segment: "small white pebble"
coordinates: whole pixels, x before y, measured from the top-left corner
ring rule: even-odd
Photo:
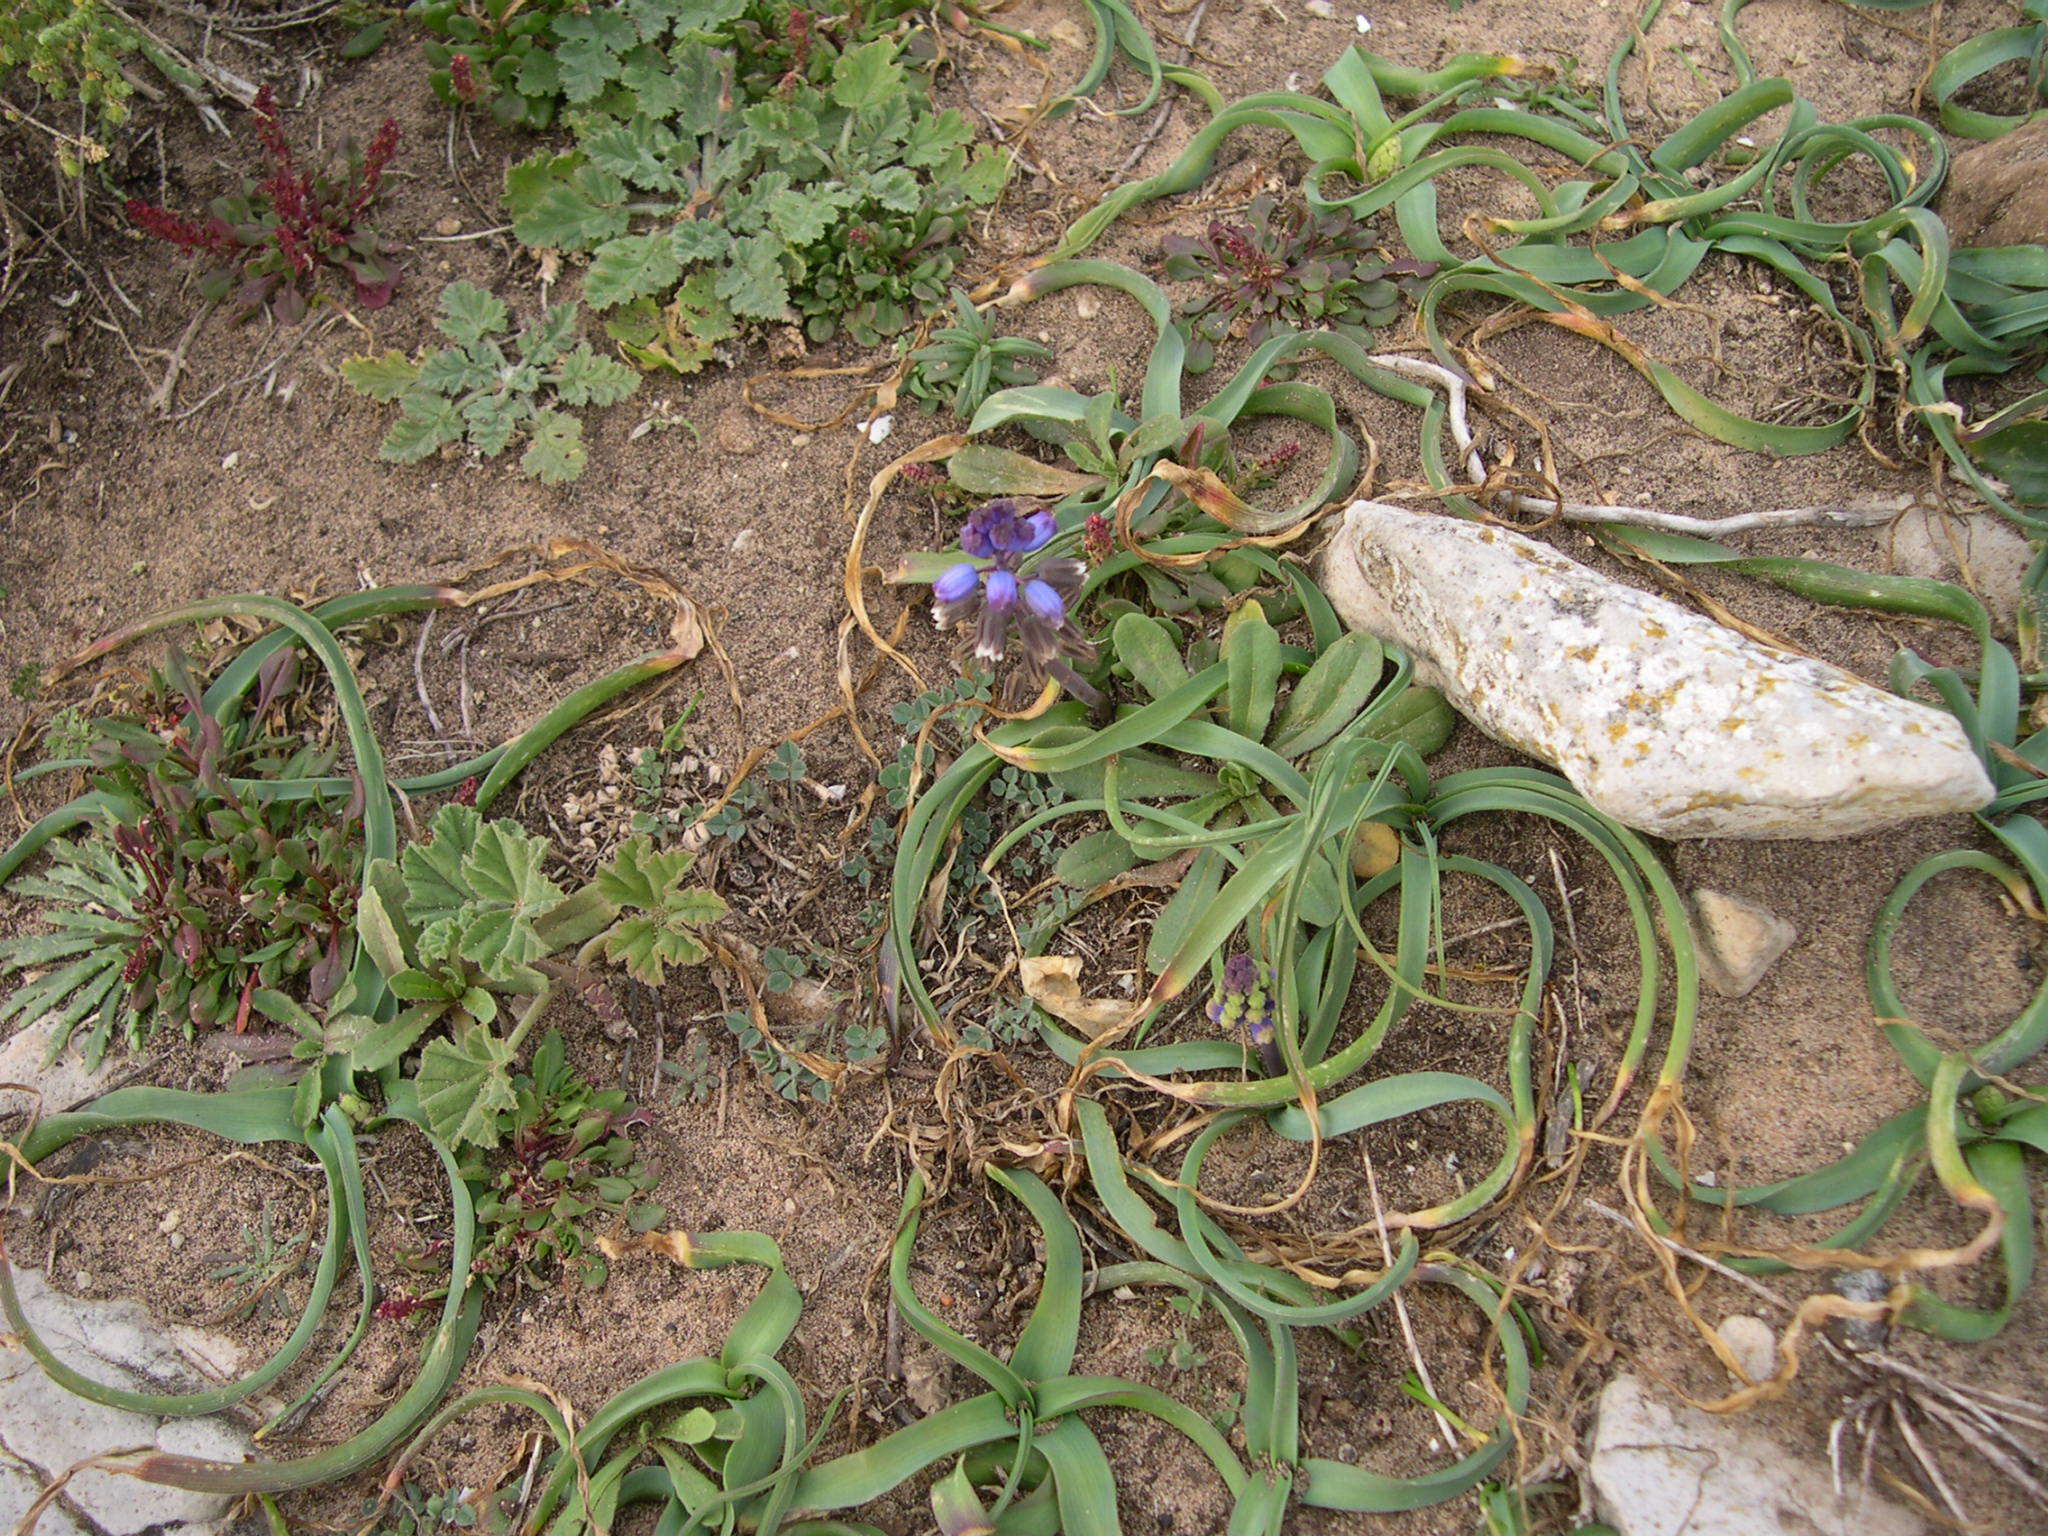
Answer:
[[[1335,21],[1338,14],[1333,0],[1306,0],[1305,7],[1308,13],[1321,19]]]
[[[863,428],[870,443],[877,445],[886,440],[893,431],[893,414],[886,413],[864,424]]]
[[[734,538],[731,545],[732,552],[739,555],[751,554],[759,545],[759,537],[756,531],[750,527],[740,531]]]
[[[166,1211],[159,1223],[158,1229],[160,1233],[167,1234],[175,1232],[182,1220],[182,1212],[176,1208]]]
[[[1373,24],[1369,18],[1362,14],[1357,14],[1354,19],[1357,32],[1362,35],[1369,34],[1373,29]]]
[[[239,450],[229,452],[223,459],[220,467],[224,470],[233,470],[239,462],[240,456]]]

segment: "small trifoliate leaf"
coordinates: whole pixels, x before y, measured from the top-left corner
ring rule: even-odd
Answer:
[[[534,418],[531,441],[521,460],[521,470],[547,484],[561,484],[575,479],[584,471],[588,455],[582,441],[582,423],[574,418],[552,411],[542,411]]]
[[[487,290],[466,281],[458,281],[443,289],[439,303],[441,313],[436,322],[438,328],[461,347],[475,346],[486,336],[503,329],[510,319],[506,305]]]
[[[419,374],[419,367],[397,351],[389,351],[380,356],[353,359],[344,363],[342,370],[345,381],[356,390],[376,400],[388,403],[398,399],[413,385]]]

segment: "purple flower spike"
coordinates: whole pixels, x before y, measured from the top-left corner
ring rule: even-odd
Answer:
[[[1029,557],[1044,549],[1059,532],[1055,516],[1043,509],[1023,513],[1012,499],[996,499],[974,510],[961,528],[960,545],[966,555],[993,563],[993,569],[979,570],[964,561],[947,569],[934,584],[934,619],[942,629],[971,632],[973,656],[984,663],[1002,661],[1013,649],[1019,653],[1005,690],[1006,701],[1017,708],[1051,678],[1078,697],[1094,701],[1101,696],[1075,672],[1072,663],[1093,661],[1096,649],[1074,622],[1070,610],[1084,583],[1087,569],[1069,557],[1039,558],[1029,571],[1019,571]]]

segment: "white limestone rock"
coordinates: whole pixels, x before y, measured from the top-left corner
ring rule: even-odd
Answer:
[[[76,1048],[68,1045],[54,1060],[48,1060],[57,1022],[52,1015],[26,1025],[0,1045],[0,1083],[21,1084],[23,1088],[0,1091],[0,1116],[26,1112],[39,1103],[38,1114],[46,1117],[75,1107],[105,1092],[123,1064],[113,1052],[103,1058],[98,1069],[89,1072]]]
[[[1361,501],[1351,506],[1324,556],[1321,583],[1345,623],[1405,647],[1419,675],[1489,734],[1558,767],[1596,807],[1628,826],[1659,836],[1824,839],[1866,834],[1915,817],[1973,811],[1991,800],[1993,787],[1958,723],[1945,712],[1885,692],[1831,665],[1778,653],[1663,599],[1611,580],[1518,533],[1481,523]]]
[[[1903,574],[1960,583],[1973,588],[1985,603],[2000,633],[2011,635],[2024,593],[2024,578],[2034,553],[2026,536],[2005,519],[1993,513],[1946,513],[1929,509],[1913,509],[1905,513],[1888,529],[1888,549],[1894,569]]]
[[[1597,1512],[1623,1536],[1924,1536],[1927,1527],[1920,1517],[1870,1489],[1852,1488],[1838,1500],[1825,1462],[1790,1452],[1781,1439],[1741,1416],[1719,1417],[1652,1398],[1634,1376],[1620,1375],[1601,1394],[1589,1467]]]
[[[1767,971],[1797,939],[1797,931],[1792,924],[1760,904],[1727,893],[1701,888],[1692,892],[1693,923],[1702,980],[1713,992],[1728,998],[1741,998],[1753,991]]]
[[[100,1453],[149,1448],[235,1463],[252,1454],[252,1442],[243,1428],[222,1416],[162,1419],[96,1404],[57,1385],[23,1347],[0,1349],[0,1521],[10,1530],[43,1486],[78,1461]],[[171,1347],[143,1307],[131,1300],[100,1301],[70,1297],[49,1289],[35,1270],[13,1271],[21,1307],[45,1343],[66,1365],[96,1380],[129,1390],[188,1391],[214,1384],[193,1361],[233,1361],[239,1352],[232,1343],[185,1328],[184,1349]],[[73,1477],[37,1527],[39,1536],[68,1536],[84,1522],[105,1536],[127,1536],[178,1524],[206,1532],[219,1531],[232,1501],[227,1497],[175,1489],[108,1472],[84,1471]]]

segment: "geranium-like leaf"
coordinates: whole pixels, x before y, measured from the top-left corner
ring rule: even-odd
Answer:
[[[829,200],[809,196],[793,190],[782,190],[769,199],[769,217],[777,233],[792,246],[807,246],[819,240],[836,220],[838,211]]]
[[[846,51],[834,62],[831,94],[836,103],[851,110],[884,105],[906,88],[905,70],[897,60],[898,44],[885,38]]]
[[[713,291],[730,305],[734,313],[747,318],[781,320],[788,316],[789,292],[782,264],[783,243],[774,237],[764,233],[734,243],[730,265],[718,274]]]
[[[630,218],[624,207],[628,188],[616,174],[587,162],[580,153],[536,156],[511,168],[506,176],[505,203],[514,220],[514,233],[521,243],[533,248],[585,249],[626,232]]]
[[[545,954],[547,949],[533,929],[533,920],[563,900],[563,892],[541,871],[549,846],[545,839],[528,836],[514,824],[499,819],[482,825],[460,871],[469,896],[462,909],[461,954],[492,977],[507,975],[512,968],[524,967]]]
[[[611,308],[673,287],[681,275],[671,237],[665,232],[636,236],[623,236],[608,242],[598,250],[585,277],[584,298],[595,309]]]
[[[541,367],[548,365],[575,341],[577,333],[577,307],[573,302],[549,306],[539,321],[521,332],[514,345],[522,361]]]
[[[413,386],[419,375],[419,367],[394,349],[376,357],[352,359],[343,364],[342,371],[345,381],[352,387],[376,400],[388,403],[398,399]]]
[[[686,929],[670,927],[652,917],[639,916],[623,920],[607,937],[603,946],[607,958],[624,965],[634,978],[650,986],[662,986],[667,966],[691,966],[701,962],[707,953],[702,943]]]
[[[419,388],[447,395],[462,395],[491,383],[493,371],[489,363],[462,347],[442,348],[426,358],[419,366],[417,377]]]
[[[429,822],[426,839],[409,845],[402,854],[401,867],[406,887],[405,916],[423,931],[430,923],[456,916],[471,894],[464,873],[464,864],[476,843],[483,818],[474,808],[452,804],[441,807]],[[422,932],[420,944],[423,956],[428,949],[427,936]]]
[[[619,846],[612,862],[598,871],[595,883],[599,894],[616,906],[649,910],[659,906],[664,892],[683,878],[696,860],[690,851],[678,848],[657,851],[649,837],[643,834],[632,837]]]
[[[438,328],[461,347],[471,347],[506,326],[509,316],[505,304],[485,289],[466,281],[458,281],[444,289],[440,297],[441,314],[436,323]]]
[[[582,441],[582,425],[580,421],[553,411],[542,411],[535,417],[529,446],[521,459],[521,469],[548,484],[558,484],[573,480],[583,472],[588,456]]]
[[[433,1134],[453,1149],[466,1144],[488,1149],[497,1146],[500,1137],[498,1116],[517,1107],[510,1074],[514,1054],[500,1037],[477,1025],[458,1025],[450,1038],[430,1041],[422,1053],[417,1082],[420,1107]]]
[[[379,456],[389,463],[416,463],[426,458],[440,448],[461,439],[464,429],[463,419],[452,401],[443,396],[423,393],[412,393],[403,397],[400,416],[393,424],[380,447]]]
[[[639,376],[622,362],[596,353],[587,343],[580,343],[562,358],[552,377],[561,400],[570,405],[610,406],[630,396],[639,386]]]

